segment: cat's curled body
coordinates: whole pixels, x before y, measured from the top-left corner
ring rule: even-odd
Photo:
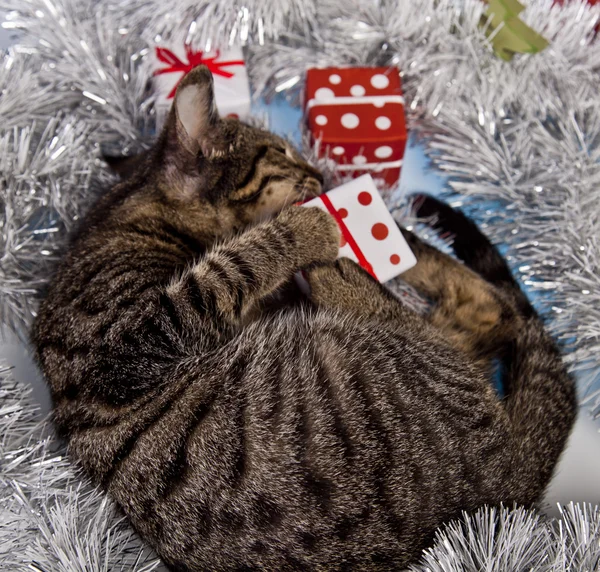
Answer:
[[[82,225],[50,287],[32,332],[39,360],[53,392],[56,426],[68,437],[72,454],[121,506],[135,527],[174,570],[387,570],[405,567],[431,539],[437,525],[485,503],[535,503],[547,484],[575,417],[574,389],[556,349],[495,250],[463,216],[429,199],[422,206],[438,210],[439,225],[458,234],[454,249],[467,263],[462,265],[407,234],[420,262],[404,277],[437,303],[430,317],[423,318],[406,309],[358,267],[345,259],[334,264],[339,239],[334,221],[317,209],[285,208],[277,217],[239,232],[250,223],[320,189],[319,176],[276,136],[215,116],[210,74],[199,67],[178,88],[175,105],[161,139],[132,175],[102,198]],[[264,311],[264,302],[304,266],[312,287],[312,303]],[[501,402],[492,390],[485,363],[494,354],[509,359],[508,396]]]

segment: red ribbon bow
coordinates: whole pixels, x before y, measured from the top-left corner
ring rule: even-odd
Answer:
[[[234,73],[222,69],[223,67],[235,65],[245,65],[244,60],[217,61],[221,53],[217,49],[215,57],[204,57],[204,51],[195,52],[188,44],[185,47],[187,62],[181,61],[170,49],[157,47],[156,54],[159,60],[169,66],[155,71],[153,75],[159,75],[169,73],[183,72],[183,75],[169,94],[167,98],[170,99],[174,97],[178,86],[182,78],[190,71],[194,68],[200,65],[206,65],[213,74],[229,78],[233,77]]]

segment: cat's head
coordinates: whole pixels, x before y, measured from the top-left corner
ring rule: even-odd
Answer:
[[[220,118],[216,109],[212,75],[206,67],[200,65],[185,76],[178,88],[170,114],[159,143],[157,183],[170,199],[195,210],[202,207],[206,216],[216,217],[224,232],[238,229],[249,223],[271,216],[286,206],[321,193],[322,175],[308,164],[290,144],[280,137],[264,130],[247,125],[233,118]]]

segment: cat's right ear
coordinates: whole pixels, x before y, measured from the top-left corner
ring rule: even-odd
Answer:
[[[206,66],[201,65],[195,68],[184,77],[177,89],[173,106],[173,111],[175,118],[175,127],[179,141],[187,150],[195,155],[200,151],[204,155],[209,157],[222,146],[220,128],[221,121],[217,109],[215,99],[212,74]]]

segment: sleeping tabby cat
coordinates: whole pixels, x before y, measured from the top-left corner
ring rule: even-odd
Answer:
[[[436,303],[429,318],[413,314],[350,260],[335,261],[340,238],[334,220],[320,210],[288,205],[321,192],[321,176],[278,136],[217,115],[209,70],[197,67],[180,85],[170,117],[157,143],[127,178],[103,196],[83,222],[50,287],[33,331],[39,362],[52,389],[57,427],[69,438],[70,452],[119,504],[139,532],[174,570],[388,570],[402,568],[416,557],[441,523],[486,503],[535,503],[547,484],[573,424],[576,409],[573,383],[563,368],[559,353],[495,249],[466,217],[431,198],[421,197],[420,214],[437,214],[437,228],[456,234],[454,248],[464,265],[405,233],[420,262],[402,277]],[[282,293],[291,290],[291,277],[298,268],[307,268],[312,299],[289,304]],[[489,361],[498,355],[508,363],[506,400],[499,400],[489,382]]]

